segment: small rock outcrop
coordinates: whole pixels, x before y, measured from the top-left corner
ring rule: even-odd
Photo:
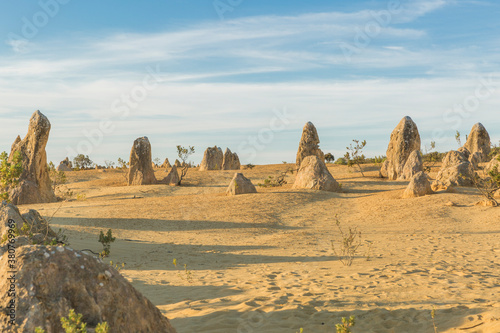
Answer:
[[[478,123],[473,126],[466,142],[463,147],[467,149],[470,153],[472,157],[476,152],[479,153],[477,157],[479,160],[479,162],[486,162],[491,149],[491,144],[490,137],[486,129],[481,123]]]
[[[400,178],[403,179],[412,179],[414,175],[415,175],[423,171],[423,167],[422,156],[419,150],[414,150],[410,155],[407,160],[403,169],[403,172]]]
[[[341,187],[329,172],[324,162],[316,155],[311,155],[304,158],[300,164],[300,167],[297,173],[293,188],[313,189],[318,190],[337,192],[341,192]]]
[[[199,171],[214,170],[221,170],[224,157],[221,148],[215,146],[206,149],[201,163],[200,166]]]
[[[230,149],[228,148],[227,147],[224,153],[222,166],[222,170],[240,170],[241,165],[237,153],[232,153]]]
[[[450,151],[443,160],[441,168],[437,175],[435,183],[433,185],[434,188],[446,188],[452,186],[469,186],[473,185],[474,170],[472,165],[464,154],[458,151]]]
[[[253,193],[257,193],[257,191],[255,187],[249,179],[245,177],[242,173],[236,173],[228,187],[226,193],[228,195],[235,195]]]
[[[15,284],[16,326],[9,325],[9,315],[7,311],[0,311],[0,331],[8,333],[21,332],[35,332],[35,327],[40,327],[47,332],[61,333],[65,331],[62,327],[60,317],[67,317],[71,309],[83,315],[83,320],[91,331],[101,322],[107,322],[112,332],[144,332],[175,333],[176,331],[165,316],[146,298],[141,294],[118,272],[114,268],[91,255],[62,246],[27,245],[16,248],[16,263]],[[12,297],[6,297],[11,287],[9,257],[5,255],[0,258],[0,305],[3,310],[7,308]]]
[[[304,127],[300,141],[298,151],[296,157],[296,166],[298,170],[302,161],[308,156],[313,155],[317,156],[320,160],[324,162],[325,160],[324,154],[319,147],[320,140],[316,128],[312,122],[308,122]]]
[[[56,168],[57,171],[72,171],[72,163],[67,156],[63,161],[61,161],[59,165]]]
[[[172,167],[167,157],[161,166],[161,168],[170,168]]]
[[[174,163],[175,166],[179,168],[179,167],[183,166],[182,165],[178,159],[176,159]]]
[[[383,177],[386,177],[392,180],[403,179],[403,171],[406,163],[411,153],[416,150],[420,150],[421,144],[420,136],[416,125],[410,117],[405,116],[396,127],[391,134],[390,140],[386,154],[387,158],[382,167],[380,172]]]
[[[19,210],[15,205],[4,201],[0,203],[0,239],[4,239],[7,235],[9,229],[13,228],[14,225],[22,234],[16,238],[15,243],[16,247],[29,244],[34,242],[39,243],[50,242],[55,239],[57,240],[57,235],[50,227],[48,222],[35,210],[30,210],[23,214]],[[0,256],[9,250],[6,242],[5,244],[0,244]],[[28,229],[27,230],[23,229],[25,225]]]
[[[156,184],[157,182],[152,165],[152,158],[151,145],[147,137],[142,137],[135,140],[133,146],[131,150],[130,156],[128,180],[128,185],[143,185]]]
[[[412,177],[408,186],[404,192],[402,198],[406,198],[418,197],[434,193],[431,188],[431,185],[426,174],[422,170]]]
[[[174,165],[171,169],[168,174],[161,182],[162,183],[170,185],[175,186],[179,185],[180,178],[177,170],[177,167]]]
[[[17,143],[13,144],[11,154],[9,158],[11,161],[16,151],[21,154],[23,161],[22,160],[23,171],[19,179],[19,185],[9,190],[9,197],[12,203],[16,205],[24,204],[47,203],[54,202],[57,200],[52,187],[48,169],[46,153],[45,149],[48,141],[51,125],[48,119],[40,111],[36,111],[31,117],[28,132],[26,136],[23,140],[19,141],[19,136],[16,140]]]

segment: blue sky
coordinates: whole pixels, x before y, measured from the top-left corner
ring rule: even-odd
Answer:
[[[312,121],[318,129],[323,150],[340,157],[352,139],[367,139],[366,155],[384,155],[391,131],[404,115],[412,116],[419,128],[423,145],[435,140],[439,151],[457,148],[453,133],[458,130],[465,136],[476,121],[485,124],[494,144],[500,141],[500,3],[493,1],[429,0],[346,1],[180,0],[156,1],[110,1],[42,0],[18,2],[1,2],[0,7],[0,123],[0,151],[7,150],[18,134],[25,136],[30,115],[38,108],[50,118],[52,128],[47,150],[49,160],[56,162],[79,153],[87,154],[98,163],[128,157],[134,138],[148,136],[152,144],[154,157],[176,159],[175,145],[193,145],[198,149],[192,160],[198,164],[206,147],[216,145],[238,152],[243,163],[277,163],[294,160],[302,128],[307,121]]]

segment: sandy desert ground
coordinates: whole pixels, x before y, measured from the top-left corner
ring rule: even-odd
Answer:
[[[400,199],[408,182],[379,179],[377,166],[364,166],[369,170],[364,177],[345,166],[329,165],[330,172],[343,186],[345,193],[336,193],[292,189],[294,176],[288,176],[289,184],[276,188],[258,188],[259,193],[230,197],[223,195],[235,171],[199,171],[191,169],[181,187],[161,186],[126,186],[123,174],[117,170],[68,172],[68,188],[81,195],[79,200],[47,204],[19,206],[23,209],[34,208],[48,219],[55,230],[62,228],[66,233],[73,249],[103,250],[97,240],[99,232],[111,228],[117,239],[112,245],[109,261],[127,264],[121,273],[169,318],[179,333],[252,332],[298,332],[302,327],[305,333],[335,332],[334,326],[345,316],[356,315],[354,332],[434,332],[430,309],[437,308],[435,321],[438,332],[500,332],[500,209],[473,205],[482,198],[473,188],[460,188],[454,193],[441,193],[413,199]],[[344,228],[357,226],[362,233],[363,244],[352,266],[344,266],[333,253],[330,242],[340,240],[335,220],[337,214]],[[256,184],[290,166],[282,164],[261,166],[241,171]],[[166,175],[165,169],[156,169],[159,180]],[[437,166],[430,175],[436,176]],[[446,206],[449,201],[457,206]]]

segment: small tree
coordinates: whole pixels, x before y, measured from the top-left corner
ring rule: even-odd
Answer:
[[[348,149],[344,157],[347,162],[348,167],[352,167],[356,164],[358,166],[364,178],[364,174],[362,169],[361,164],[365,162],[365,155],[362,154],[362,150],[366,145],[366,140],[364,140],[361,144],[359,140],[354,140],[352,141],[356,144],[355,145],[351,144],[345,149]]]
[[[106,168],[110,169],[116,164],[112,161],[106,160],[105,162]]]
[[[94,162],[90,159],[88,155],[79,154],[74,158],[73,163],[75,167],[76,168],[80,170],[82,169],[86,169],[91,168],[94,164]]]
[[[187,148],[179,145],[177,145],[177,149],[178,157],[182,160],[183,164],[183,166],[181,170],[181,176],[180,174],[178,185],[181,185],[181,183],[183,179],[186,175],[189,168],[189,164],[186,161],[188,160],[189,156],[193,154],[195,151],[195,147],[193,146],[188,146]]]
[[[159,159],[158,157],[153,160],[153,161],[155,165],[155,166],[159,166],[161,162],[160,157]]]
[[[329,163],[333,163],[335,160],[335,158],[333,154],[329,153],[328,153],[326,154],[325,155],[325,160]]]
[[[20,152],[15,152],[12,157],[12,159],[9,163],[7,152],[2,152],[0,155],[0,199],[8,201],[9,197],[8,191],[11,186],[16,186],[23,171],[23,167],[22,162],[23,158]]]

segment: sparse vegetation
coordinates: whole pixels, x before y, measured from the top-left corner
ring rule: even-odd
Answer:
[[[66,174],[62,171],[57,171],[57,170],[53,162],[51,161],[48,166],[49,170],[50,177],[52,182],[53,190],[56,191],[57,186],[65,184],[67,181]]]
[[[187,161],[190,155],[191,155],[196,152],[195,151],[195,147],[193,146],[188,146],[187,148],[179,145],[178,144],[177,149],[178,157],[181,159],[184,165],[181,170],[181,174],[179,176],[179,180],[178,185],[181,185],[181,183],[183,179],[186,175],[188,171],[189,167],[189,163]]]
[[[340,324],[336,324],[336,333],[352,333],[351,328],[355,326],[355,318],[354,316],[350,316],[350,318],[348,318],[342,317],[342,323]]]
[[[128,170],[129,162],[127,162],[123,159],[122,158],[118,158],[118,169],[121,173],[127,183],[128,183]]]
[[[342,229],[340,219],[336,214],[335,218],[341,240],[339,242],[338,251],[334,240],[331,241],[332,250],[342,263],[343,265],[347,266],[351,266],[358,249],[361,245],[361,232],[355,227],[349,227],[347,233]]]
[[[105,160],[105,165],[107,169],[110,169],[114,167],[115,163],[113,161]]]
[[[250,163],[245,165],[245,169],[252,169],[256,166]]]
[[[114,268],[115,270],[119,272],[120,271],[125,267],[125,263],[120,263],[122,264],[117,263],[113,263],[113,261],[110,261],[110,266]]]
[[[335,158],[333,154],[329,153],[327,153],[326,155],[325,153],[325,158],[326,162],[331,163],[333,163],[335,160]]]
[[[279,175],[275,176],[267,176],[269,177],[264,180],[264,183],[258,183],[258,186],[265,187],[280,187],[286,184],[287,184],[286,177],[288,173],[292,174],[294,173],[294,169],[292,168],[288,168],[287,170],[280,173]]]
[[[105,257],[109,256],[110,253],[111,243],[115,241],[116,238],[112,236],[112,230],[110,229],[109,228],[105,236],[103,232],[101,230],[98,241],[102,244],[104,250],[100,253],[100,257],[104,258]]]
[[[22,158],[21,153],[17,152],[14,153],[11,161],[8,160],[8,156],[6,152],[2,152],[0,155],[0,200],[4,200],[9,201],[9,192],[10,187],[18,185],[19,179],[23,171]]]
[[[345,159],[347,163],[348,167],[352,167],[356,165],[357,165],[363,177],[364,177],[364,174],[362,169],[361,164],[365,163],[365,157],[362,153],[362,149],[366,146],[366,140],[365,140],[361,142],[358,140],[353,140],[353,141],[355,145],[351,144],[350,145],[350,146],[345,148],[349,150],[348,151],[344,156]]]
[[[94,162],[90,159],[88,155],[78,154],[73,160],[73,165],[76,170],[83,170],[92,168],[94,166]]]

